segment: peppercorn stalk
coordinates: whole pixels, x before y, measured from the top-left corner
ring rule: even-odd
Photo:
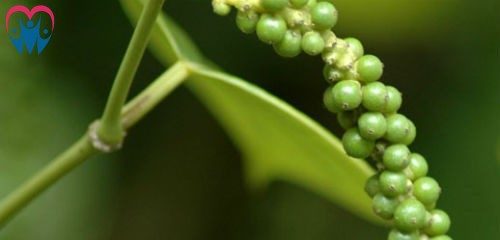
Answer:
[[[341,140],[346,153],[353,157],[371,160],[378,173],[367,180],[365,190],[373,199],[372,207],[375,213],[384,219],[391,220],[393,227],[388,237],[389,240],[408,239],[420,240],[424,239],[441,240],[452,239],[446,234],[450,226],[450,219],[445,212],[435,208],[442,189],[435,179],[427,177],[428,167],[427,162],[421,154],[411,152],[408,146],[412,144],[416,137],[416,128],[413,122],[399,112],[402,102],[402,94],[394,87],[386,85],[379,81],[383,74],[384,64],[375,55],[365,55],[361,42],[354,38],[339,39],[331,29],[336,25],[338,13],[331,0],[212,0],[214,12],[220,15],[227,15],[233,7],[237,9],[236,23],[239,29],[246,34],[255,33],[262,42],[272,45],[275,51],[283,57],[295,57],[303,52],[312,56],[321,56],[325,64],[323,69],[324,77],[331,86],[327,89],[323,97],[326,108],[337,116],[338,123],[346,130]]]

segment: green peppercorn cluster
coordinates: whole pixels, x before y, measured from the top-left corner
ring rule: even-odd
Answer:
[[[337,22],[337,11],[332,3],[327,1],[307,0],[213,0],[212,4],[216,13],[222,15],[228,15],[233,5],[238,11],[236,18],[236,24],[241,31],[248,34],[255,33],[262,42],[272,45],[277,53],[284,57],[294,57],[298,55],[303,51],[310,55],[318,55],[323,53],[327,49],[331,49],[337,39],[331,29]]]
[[[323,97],[326,108],[336,115],[340,126],[346,130],[342,138],[344,149],[348,155],[357,158],[373,160],[379,172],[368,179],[364,189],[373,199],[372,205],[375,213],[382,218],[393,222],[394,229],[389,233],[388,240],[451,240],[446,234],[450,226],[450,219],[445,212],[436,208],[441,189],[436,180],[427,176],[428,166],[424,157],[417,153],[411,152],[408,146],[412,144],[416,136],[416,127],[412,121],[398,112],[402,104],[402,94],[394,87],[386,85],[379,81],[383,74],[384,64],[375,55],[365,55],[363,46],[360,41],[354,38],[339,39],[331,29],[336,25],[338,16],[337,11],[331,0],[213,0],[212,4],[216,13],[220,15],[228,15],[232,7],[237,8],[236,23],[241,31],[248,34],[256,32],[259,39],[265,43],[271,44],[276,52],[283,57],[295,57],[303,52],[313,56],[320,55],[325,63],[323,71],[324,77],[331,86],[326,90]]]

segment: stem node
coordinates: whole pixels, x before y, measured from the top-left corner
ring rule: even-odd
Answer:
[[[111,143],[101,138],[98,131],[99,131],[100,127],[100,122],[101,121],[97,120],[90,125],[88,131],[89,138],[92,145],[95,149],[103,153],[109,153],[117,151],[121,149],[122,148],[124,139],[126,135],[126,134],[125,130],[121,135],[122,136],[120,140],[113,143]]]

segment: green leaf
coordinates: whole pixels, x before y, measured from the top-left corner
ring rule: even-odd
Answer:
[[[371,199],[363,192],[364,181],[373,174],[373,170],[362,160],[347,157],[338,139],[314,121],[288,104],[257,87],[238,78],[219,71],[207,66],[207,62],[184,32],[165,16],[158,19],[152,38],[152,48],[155,55],[166,64],[181,60],[197,63],[191,64],[192,77],[186,82],[188,86],[200,99],[220,122],[244,155],[248,184],[253,190],[261,189],[274,180],[284,180],[304,187],[327,198],[359,216],[375,223],[382,223],[371,211]],[[137,21],[142,5],[140,0],[122,0],[123,5],[133,22]]]

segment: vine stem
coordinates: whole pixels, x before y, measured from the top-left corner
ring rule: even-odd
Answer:
[[[9,195],[0,203],[0,226],[2,226],[16,213],[40,193],[59,179],[66,173],[70,171],[90,157],[98,153],[98,152],[91,144],[86,134],[64,152],[53,160],[52,162]]]
[[[15,190],[0,202],[0,229],[20,210],[41,193],[80,164],[91,157],[100,153],[92,144],[90,140],[89,134],[84,134],[80,139],[22,185]],[[186,63],[178,62],[168,70],[126,105],[123,109],[119,118],[125,129],[128,129],[134,125],[155,107],[190,75],[190,71]]]
[[[132,83],[148,43],[149,38],[155,22],[161,10],[163,4],[165,0],[149,0],[143,10],[130,42],[115,79],[105,108],[97,130],[97,137],[104,143],[110,145],[120,145],[124,136],[124,130],[120,120],[120,115],[124,104],[128,95],[130,87]]]

